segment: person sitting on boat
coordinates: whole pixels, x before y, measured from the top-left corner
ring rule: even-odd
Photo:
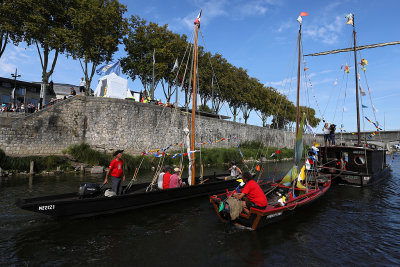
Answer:
[[[165,174],[163,176],[163,189],[167,189],[169,188],[171,173],[171,169],[173,169],[169,166],[168,165],[165,169]]]
[[[111,161],[111,162],[108,170],[105,177],[104,183],[105,185],[108,181],[108,177],[111,173],[112,187],[112,191],[116,193],[116,195],[120,195],[122,190],[122,184],[121,177],[124,182],[125,180],[125,176],[123,168],[123,165],[122,154],[124,150],[118,150],[112,155],[116,158]]]
[[[253,176],[248,172],[247,171],[243,173],[243,179],[245,180],[246,184],[241,193],[234,193],[233,196],[234,197],[240,200],[242,200],[242,205],[243,209],[246,214],[249,214],[249,210],[251,207],[259,209],[264,209],[267,205],[267,199],[264,193],[261,188],[256,181],[253,180]]]
[[[169,188],[177,188],[182,186],[182,182],[179,176],[180,176],[180,169],[178,168],[174,168],[174,174],[171,175],[170,179]]]
[[[158,187],[161,191],[163,188],[163,177],[165,173],[165,167],[163,168],[162,169],[158,177]]]
[[[325,148],[327,145],[327,141],[330,140],[330,131],[328,125],[328,123],[325,123],[323,129],[322,128],[324,136]]]
[[[334,147],[335,143],[335,134],[336,126],[335,124],[331,124],[329,128],[330,133],[329,135],[329,139],[330,145],[333,145]]]
[[[236,162],[234,161],[231,162],[231,166],[228,170],[230,171],[230,176],[226,177],[225,176],[225,180],[236,179],[242,174],[242,171],[236,166]]]

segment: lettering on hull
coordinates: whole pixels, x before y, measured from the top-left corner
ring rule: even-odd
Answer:
[[[44,206],[39,206],[38,209],[39,211],[50,210],[55,210],[55,205],[46,205]]]

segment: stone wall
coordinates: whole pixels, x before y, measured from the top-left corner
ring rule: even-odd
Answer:
[[[39,112],[16,119],[0,126],[0,147],[9,155],[38,155],[61,154],[63,149],[73,144],[87,143],[97,150],[110,152],[119,149],[125,149],[126,152],[134,154],[150,149],[161,148],[177,142],[182,142],[184,138],[183,130],[187,124],[187,114],[174,109],[161,107],[151,104],[136,103],[128,100],[76,96],[56,104]],[[225,141],[208,147],[236,146],[238,142],[259,140],[268,145],[279,147],[293,147],[295,140],[294,133],[238,123],[213,118],[196,116],[196,142],[205,142],[233,136],[237,136],[237,140]],[[310,144],[316,140],[311,136],[305,136],[305,144]]]

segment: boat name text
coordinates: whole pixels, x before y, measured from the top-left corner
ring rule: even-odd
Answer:
[[[38,208],[39,212],[41,210],[54,210],[55,209],[55,205],[48,205],[44,206],[39,206]]]

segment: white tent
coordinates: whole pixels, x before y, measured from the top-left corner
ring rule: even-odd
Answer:
[[[109,74],[100,78],[98,84],[94,93],[94,95],[100,97],[100,96],[104,97],[117,98],[124,99],[132,96],[130,92],[127,88],[127,80],[113,73]]]

